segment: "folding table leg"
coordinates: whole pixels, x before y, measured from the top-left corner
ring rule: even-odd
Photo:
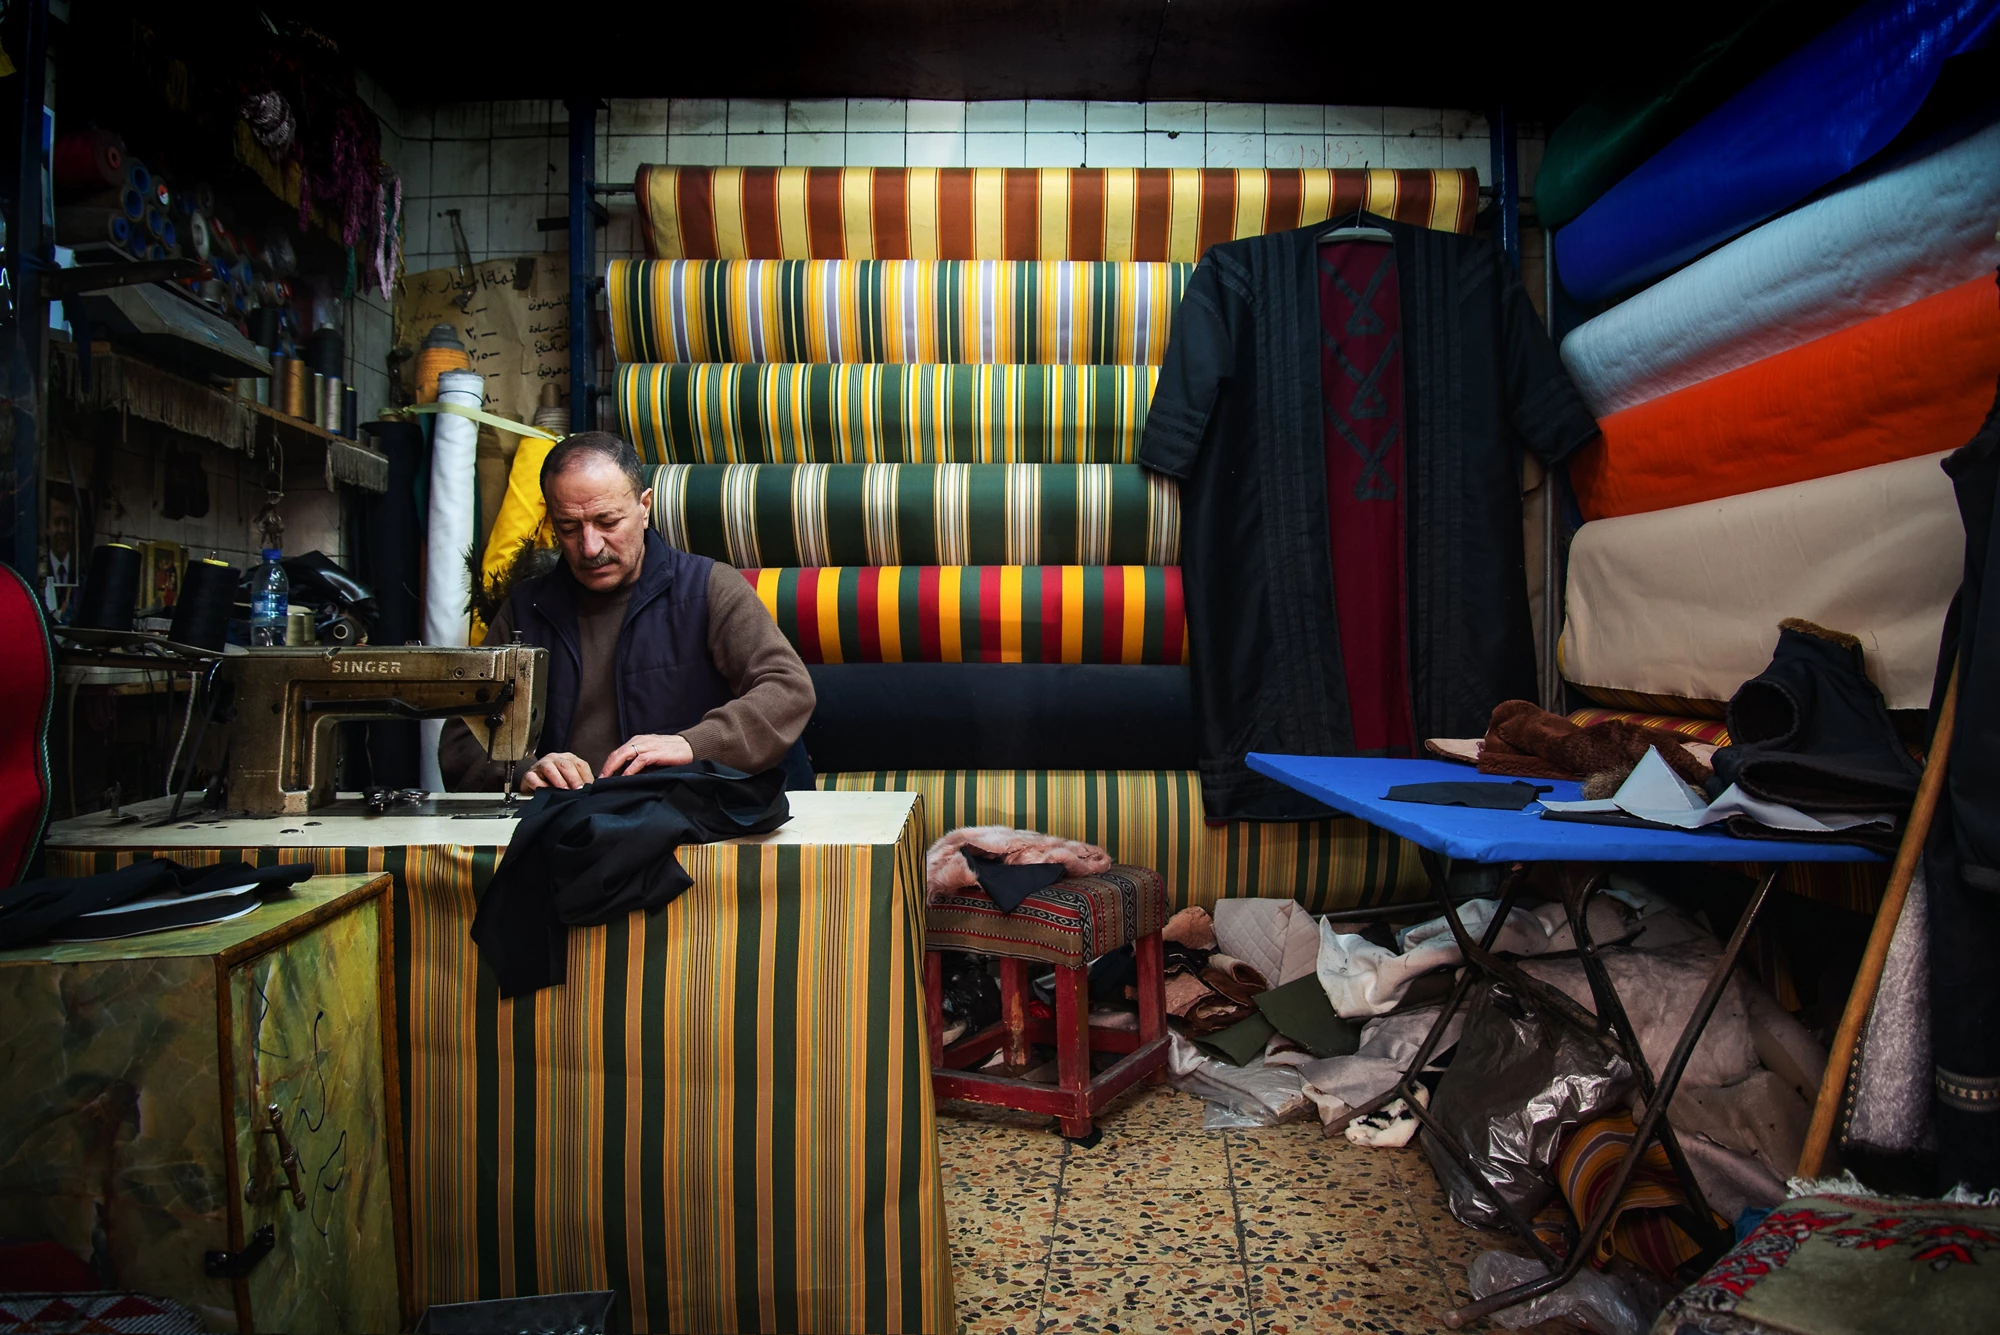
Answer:
[[[1657,1086],[1637,1035],[1587,927],[1587,909],[1590,898],[1608,886],[1608,875],[1586,879],[1579,887],[1565,886],[1565,910],[1571,924],[1580,959],[1601,1018],[1607,1020],[1623,1039],[1643,1098],[1649,1108],[1656,1099]],[[1659,1127],[1662,1146],[1689,1202],[1697,1238],[1712,1261],[1730,1246],[1731,1232],[1715,1226],[1714,1217],[1669,1120],[1662,1120]]]
[[[1612,1180],[1561,1269],[1541,1278],[1474,1302],[1445,1316],[1445,1324],[1453,1329],[1558,1288],[1573,1278],[1609,1227],[1614,1210],[1644,1154],[1646,1146],[1664,1123],[1666,1112],[1695,1047],[1707,1025],[1741,953],[1742,947],[1764,904],[1776,878],[1775,870],[1759,883],[1711,975],[1658,1081],[1655,1096],[1649,1100],[1632,1143],[1620,1162]]]

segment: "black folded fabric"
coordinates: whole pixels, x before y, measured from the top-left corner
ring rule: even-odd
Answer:
[[[502,997],[521,996],[566,980],[566,928],[604,923],[638,909],[653,912],[674,901],[692,882],[674,854],[681,844],[719,841],[776,829],[790,817],[783,770],[777,767],[754,776],[703,760],[690,765],[602,779],[580,789],[541,789],[530,801],[475,915],[470,934],[498,978]]]
[[[1189,670],[1185,667],[1152,665],[997,663],[867,663],[809,666],[818,702],[803,737],[818,772],[892,769],[1192,769],[1197,759]]]
[[[1553,791],[1552,785],[1538,785],[1518,780],[1510,783],[1480,782],[1442,782],[1399,785],[1388,788],[1386,799],[1415,803],[1499,810],[1522,810],[1542,794]]]
[[[1861,646],[1854,637],[1800,620],[1783,621],[1772,661],[1762,674],[1743,684],[1729,704],[1727,718],[1732,744],[1713,753],[1712,798],[1733,782],[1753,796],[1811,812],[1907,812],[1923,772],[1899,740],[1879,690],[1864,672]]]
[[[82,916],[147,898],[192,895],[244,885],[257,885],[268,893],[311,878],[313,867],[294,863],[257,868],[240,861],[190,868],[165,859],[146,858],[112,872],[82,878],[52,878],[28,882],[0,891],[0,948],[20,947],[71,934],[66,929]]]
[[[1014,865],[999,857],[991,857],[970,848],[961,848],[961,853],[982,888],[1004,912],[1010,913],[1034,893],[1064,878],[1065,870],[1060,864],[1046,863]]]

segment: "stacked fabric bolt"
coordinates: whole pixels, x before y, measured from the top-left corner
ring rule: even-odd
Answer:
[[[651,261],[613,263],[608,278],[622,433],[655,464],[653,524],[673,544],[741,567],[813,670],[820,703],[805,739],[828,788],[920,790],[929,840],[959,826],[1006,824],[1105,846],[1117,858],[1160,870],[1175,905],[1261,893],[1326,908],[1414,893],[1422,881],[1412,850],[1357,821],[1210,827],[1200,818],[1180,581],[1178,490],[1132,462],[1176,306],[1200,252],[1217,241],[1300,226],[1360,207],[1434,228],[1469,229],[1477,184],[1471,172],[652,168],[640,174],[640,204]]]

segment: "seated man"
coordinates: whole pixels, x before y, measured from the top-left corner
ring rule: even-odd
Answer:
[[[812,773],[799,740],[816,700],[807,670],[747,581],[729,565],[673,549],[649,527],[651,492],[635,450],[610,432],[586,432],[566,437],[549,452],[539,477],[562,559],[552,572],[516,581],[487,633],[487,643],[505,644],[513,633],[549,651],[546,714],[538,754],[520,779],[521,790],[580,787],[594,779],[707,760],[752,773],[783,764],[790,788],[811,787]],[[453,719],[443,729],[438,761],[449,789],[494,791],[505,783],[505,766],[488,758],[464,721]]]

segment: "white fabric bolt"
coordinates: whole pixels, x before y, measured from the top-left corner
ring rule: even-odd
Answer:
[[[468,643],[470,580],[467,558],[475,542],[477,423],[454,414],[440,413],[435,416],[426,543],[424,644],[435,646],[464,646]],[[451,371],[439,376],[439,402],[477,410],[484,404],[484,377],[472,371]],[[443,720],[427,720],[422,723],[421,786],[436,793],[444,787],[436,756]]]
[[[1561,344],[1562,359],[1594,411],[1601,417],[1802,344],[1989,273],[2000,263],[2000,123],[1930,154],[1875,176],[1770,221],[1577,328]]]

